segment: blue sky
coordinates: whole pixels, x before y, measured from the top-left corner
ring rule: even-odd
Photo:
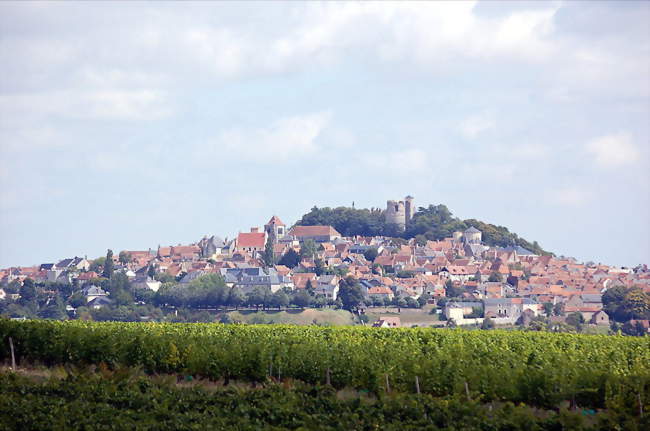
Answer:
[[[649,138],[650,98],[650,2],[487,2],[345,3],[211,3],[110,3],[0,2],[0,267],[35,264],[75,255],[100,256],[107,251],[194,242],[207,233],[230,237],[265,222],[275,213],[289,225],[313,206],[384,207],[386,200],[413,194],[417,205],[444,203],[458,216],[499,224],[559,254],[616,265],[650,264],[650,161]]]

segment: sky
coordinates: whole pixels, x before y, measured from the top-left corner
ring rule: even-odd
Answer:
[[[205,235],[228,237],[266,223],[274,213],[290,226],[313,206],[385,207],[387,200],[413,195],[417,206],[445,203],[455,215],[501,225],[557,254],[612,265],[631,266],[650,261],[650,2],[365,2],[242,2],[44,2],[7,2],[0,2],[0,267],[37,264],[74,256],[99,257],[108,250],[136,250],[196,242]]]

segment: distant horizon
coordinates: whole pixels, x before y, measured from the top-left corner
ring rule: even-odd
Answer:
[[[650,262],[650,32],[650,2],[541,2],[537,1],[389,2],[20,2],[0,1],[0,159],[0,266],[21,265],[83,253],[93,256],[111,249],[135,249],[160,242],[186,243],[211,232],[231,235],[274,213],[285,219],[296,219],[314,205],[384,207],[386,200],[413,194],[416,205],[443,202],[459,219],[473,218],[500,225],[555,252],[578,259],[628,267]]]

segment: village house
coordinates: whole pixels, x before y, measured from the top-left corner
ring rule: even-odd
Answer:
[[[301,242],[309,239],[318,242],[332,242],[338,239],[341,239],[341,234],[335,230],[332,226],[295,226],[290,230],[289,235]]]

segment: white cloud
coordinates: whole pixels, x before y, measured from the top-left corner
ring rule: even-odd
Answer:
[[[459,126],[460,133],[467,139],[474,139],[484,132],[491,130],[495,128],[495,123],[489,114],[485,113],[473,115],[463,120]]]
[[[604,168],[614,168],[619,167],[637,162],[640,156],[640,152],[632,141],[630,134],[626,133],[618,133],[604,136],[594,139],[586,145],[586,151],[592,155],[597,165]]]
[[[282,161],[307,156],[319,150],[316,140],[329,123],[331,115],[327,112],[316,113],[289,117],[280,119],[268,126],[250,129],[234,128],[221,132],[211,144],[215,153],[240,156],[259,161]]]
[[[372,169],[388,172],[399,175],[410,176],[415,173],[425,171],[428,167],[428,154],[423,150],[411,148],[397,151],[379,151],[368,154],[364,153],[360,156],[362,162]]]
[[[567,207],[580,207],[590,202],[593,197],[593,193],[590,191],[577,186],[568,186],[560,188],[546,191],[546,201],[552,204]]]

